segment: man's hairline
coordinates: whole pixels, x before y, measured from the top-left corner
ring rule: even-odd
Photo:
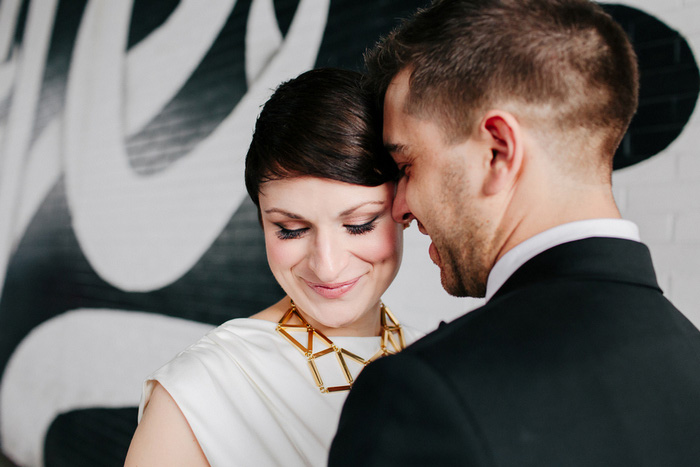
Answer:
[[[386,87],[383,91],[382,106],[386,108],[386,97],[390,86],[394,85],[395,78],[404,72],[408,74],[406,84],[408,88],[401,109],[402,113],[417,120],[433,123],[438,126],[444,143],[451,145],[462,143],[472,137],[484,115],[493,110],[497,110],[510,113],[522,124],[531,128],[540,138],[547,132],[557,132],[556,123],[549,119],[542,120],[540,116],[544,109],[545,114],[552,111],[550,103],[529,103],[519,99],[517,95],[511,95],[494,99],[494,96],[487,98],[487,102],[483,102],[476,108],[471,111],[472,122],[462,122],[461,127],[470,126],[464,131],[459,131],[445,111],[439,111],[439,106],[425,106],[424,99],[418,100],[412,90],[412,80],[415,69],[414,63],[407,63],[396,71],[387,81]],[[402,154],[409,154],[411,148],[401,142],[390,141],[383,144],[393,157],[397,149],[403,149]],[[570,134],[566,130],[563,134]],[[593,137],[593,132],[589,131]]]
[[[473,122],[469,122],[471,127],[466,132],[452,131],[455,127],[449,123],[449,116],[442,112],[440,116],[435,112],[420,109],[422,107],[422,101],[417,101],[412,91],[411,83],[415,71],[415,67],[413,63],[407,63],[401,67],[386,80],[386,86],[381,97],[382,107],[386,109],[386,96],[396,77],[403,73],[408,73],[407,81],[408,91],[401,110],[404,114],[418,120],[430,122],[440,127],[440,132],[443,137],[443,142],[450,144],[457,144],[465,141],[471,137],[478,124],[478,119],[475,118]],[[474,111],[474,114],[484,113],[488,105],[482,105],[480,109]],[[387,144],[384,144],[385,148],[389,149]]]
[[[438,126],[444,143],[451,145],[459,144],[471,138],[483,116],[492,111],[500,111],[509,113],[515,117],[521,124],[530,129],[531,134],[538,139],[546,138],[547,131],[551,132],[561,132],[565,135],[570,135],[570,132],[556,129],[556,124],[549,119],[541,120],[537,114],[550,104],[546,103],[534,104],[521,101],[513,96],[483,105],[473,113],[474,120],[469,131],[459,134],[448,131],[454,127],[448,124],[449,117],[444,114],[435,116],[435,112],[420,110],[421,105],[412,100],[410,76],[407,83],[408,89],[401,111],[406,115],[417,120],[429,122]],[[399,141],[385,141],[384,146],[393,158],[397,154],[410,158],[411,146]],[[388,88],[394,80],[406,67],[392,76],[384,93],[385,100]],[[589,130],[589,135],[593,136],[593,132]],[[549,127],[549,131],[544,127]]]

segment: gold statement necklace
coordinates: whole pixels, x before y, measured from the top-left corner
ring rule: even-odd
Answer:
[[[370,359],[365,359],[341,347],[336,346],[330,339],[307,322],[298,311],[293,301],[290,300],[290,308],[277,324],[276,331],[283,336],[306,357],[307,361],[315,382],[321,392],[326,393],[351,390],[354,380],[346,361],[346,357],[364,366],[383,356],[397,353],[405,347],[404,335],[401,326],[387,307],[381,302],[381,333],[380,348]],[[326,387],[315,360],[330,353],[334,353],[344,377],[348,384],[346,385]],[[307,332],[307,344],[305,345],[291,335],[290,332]],[[314,340],[325,347],[321,350],[314,352]]]

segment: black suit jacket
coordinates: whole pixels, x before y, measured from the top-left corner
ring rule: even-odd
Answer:
[[[593,238],[563,244],[541,253],[518,269],[486,305],[438,329],[397,355],[378,360],[363,371],[346,401],[330,455],[330,466],[415,465],[548,466],[700,466],[700,333],[663,295],[658,287],[648,249],[642,243],[610,238]]]

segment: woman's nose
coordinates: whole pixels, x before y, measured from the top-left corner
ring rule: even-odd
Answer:
[[[312,245],[312,250],[310,256],[309,266],[321,282],[330,283],[346,279],[342,277],[342,273],[348,263],[348,259],[350,255],[345,240],[338,234],[327,232],[318,232],[316,240]]]

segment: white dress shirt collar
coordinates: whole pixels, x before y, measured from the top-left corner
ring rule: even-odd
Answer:
[[[516,270],[526,262],[540,253],[560,244],[592,237],[609,237],[640,241],[638,227],[630,221],[619,219],[591,219],[563,224],[547,230],[532,237],[515,246],[496,262],[488,277],[485,298],[487,302]]]

